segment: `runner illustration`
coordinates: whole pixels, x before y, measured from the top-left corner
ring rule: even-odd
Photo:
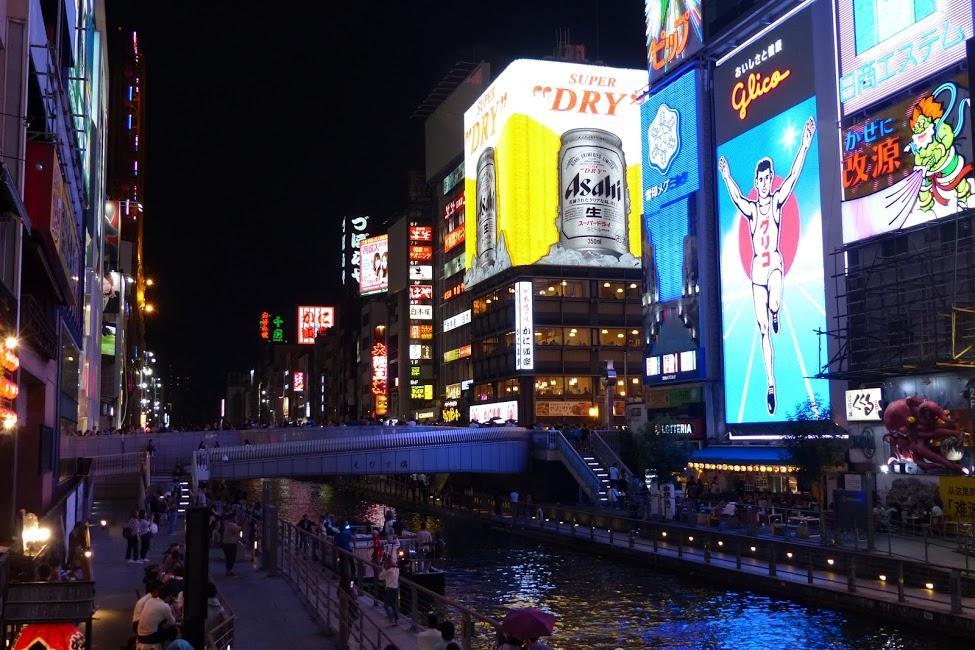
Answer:
[[[775,174],[771,158],[763,157],[756,164],[754,181],[757,198],[753,200],[745,197],[731,175],[728,163],[724,155],[719,159],[718,167],[733,203],[748,221],[751,237],[753,258],[751,268],[752,295],[758,329],[761,335],[762,350],[767,382],[767,405],[770,416],[776,412],[776,389],[773,348],[769,328],[776,335],[779,330],[779,313],[782,303],[784,265],[780,247],[780,230],[783,206],[795,188],[816,129],[815,120],[810,116],[803,130],[801,143],[788,175],[777,189],[773,189]]]

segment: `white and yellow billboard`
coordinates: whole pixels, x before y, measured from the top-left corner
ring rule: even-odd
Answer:
[[[639,97],[648,80],[646,71],[550,61],[515,60],[465,113],[465,224],[467,241],[465,287],[471,286],[507,268],[529,264],[640,268],[641,147]]]

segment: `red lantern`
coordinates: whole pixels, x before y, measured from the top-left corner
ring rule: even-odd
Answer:
[[[46,624],[30,624],[22,628],[13,646],[13,650],[85,650],[85,637],[78,627],[72,624],[58,623]]]

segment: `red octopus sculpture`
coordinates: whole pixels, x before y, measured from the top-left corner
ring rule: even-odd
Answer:
[[[950,416],[938,403],[913,396],[891,402],[884,411],[883,420],[888,433],[883,437],[891,446],[893,456],[891,460],[912,461],[925,471],[941,468],[959,474],[969,474],[968,470],[955,462],[960,459],[964,441],[964,433],[955,427]],[[936,440],[940,441],[940,452],[930,446]]]

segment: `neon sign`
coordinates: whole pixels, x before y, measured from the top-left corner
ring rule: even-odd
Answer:
[[[372,349],[372,366],[373,368],[371,390],[372,394],[378,396],[385,396],[387,389],[387,346],[383,343],[375,343]],[[377,412],[378,410],[378,399],[377,401]]]
[[[645,0],[647,60],[651,83],[698,50],[703,42],[703,37],[700,0]]]
[[[269,312],[261,312],[260,321],[260,338],[265,341],[270,339],[270,316]]]
[[[749,73],[747,83],[747,93],[745,81],[736,83],[732,90],[731,103],[733,108],[738,111],[739,119],[745,120],[747,114],[748,106],[755,100],[775,89],[783,81],[790,76],[791,70],[786,69],[783,73],[779,70],[774,70],[772,74],[763,78],[760,73]]]

